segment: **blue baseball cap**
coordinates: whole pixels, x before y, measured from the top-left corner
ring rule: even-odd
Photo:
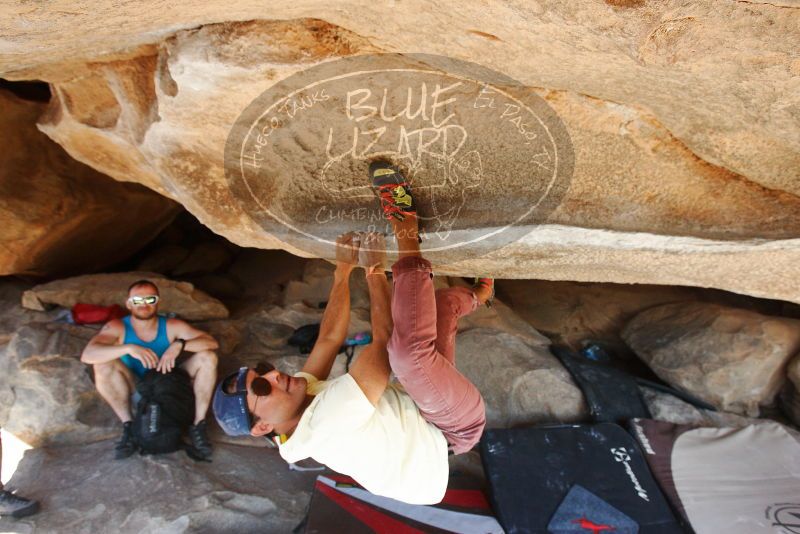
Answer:
[[[246,377],[249,367],[242,367],[236,372],[230,374],[217,385],[213,400],[212,407],[216,420],[225,433],[230,436],[241,436],[250,435],[252,425],[251,418],[247,405]],[[226,385],[232,384],[234,379],[236,387],[233,393],[227,393]]]

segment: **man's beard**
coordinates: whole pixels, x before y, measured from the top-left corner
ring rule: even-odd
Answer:
[[[150,319],[156,315],[157,311],[155,310],[149,313],[143,312],[141,312],[137,310],[133,310],[132,315],[136,318],[140,320],[146,320]]]

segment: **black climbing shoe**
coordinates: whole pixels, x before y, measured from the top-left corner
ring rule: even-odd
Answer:
[[[188,431],[191,441],[191,445],[186,450],[188,455],[193,459],[199,461],[211,461],[212,451],[212,445],[208,438],[205,419],[198,424],[190,426]]]
[[[119,440],[115,445],[115,459],[118,460],[124,459],[130,457],[137,449],[133,433],[133,426],[131,421],[123,423],[123,432]]]
[[[369,173],[372,184],[380,200],[382,210],[387,219],[395,218],[402,221],[406,215],[416,214],[410,185],[403,176],[398,168],[383,160],[371,162],[369,169]]]
[[[0,517],[10,516],[14,518],[20,518],[32,515],[39,511],[39,502],[22,497],[0,489]]]

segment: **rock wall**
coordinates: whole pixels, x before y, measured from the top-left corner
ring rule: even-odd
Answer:
[[[36,123],[46,104],[24,100],[5,90],[0,90],[0,142],[4,147],[0,156],[0,274],[61,275],[99,269],[126,258],[158,234],[172,219],[179,210],[179,205],[139,185],[118,183],[88,166],[74,160],[59,146],[36,129]]]
[[[119,432],[119,421],[96,391],[89,368],[80,361],[80,354],[94,331],[90,329],[71,328],[43,323],[29,323],[19,328],[5,347],[0,348],[0,364],[3,370],[0,386],[4,409],[0,411],[0,426],[34,447],[77,444],[113,437]]]
[[[733,293],[709,289],[638,284],[630,285],[604,283],[558,282],[539,280],[499,280],[497,286],[498,295],[521,317],[535,328],[558,343],[565,344],[578,351],[586,341],[598,342],[621,357],[635,357],[620,335],[624,326],[640,312],[659,305],[676,302],[709,302],[752,311],[767,315],[800,318],[800,306],[783,301],[757,299]]]
[[[787,379],[787,363],[800,349],[800,320],[768,316],[745,310],[698,302],[677,302],[654,307],[637,314],[622,330],[621,335],[625,341],[650,367],[663,380],[700,398],[723,410],[758,417],[760,408],[771,405]]]
[[[434,7],[415,1],[383,5],[360,1],[343,10],[311,1],[263,5],[253,2],[189,4],[170,9],[168,16],[140,2],[87,10],[73,0],[58,0],[57,5],[13,7],[0,20],[7,43],[0,51],[0,75],[13,79],[39,78],[52,83],[55,98],[40,127],[77,159],[117,179],[141,183],[183,205],[216,232],[243,246],[284,249],[307,256],[328,254],[277,224],[260,226],[231,194],[224,172],[224,142],[236,118],[250,102],[273,84],[320,62],[354,54],[424,52],[480,63],[516,80],[546,103],[563,122],[574,148],[574,169],[570,185],[542,223],[523,227],[524,236],[499,251],[473,246],[467,259],[440,262],[441,273],[486,274],[512,278],[670,284],[720,288],[756,296],[800,302],[797,279],[800,262],[800,136],[794,114],[800,100],[800,62],[795,55],[800,41],[800,7],[795,3],[734,2],[720,6],[701,2],[479,2],[439,3]],[[485,220],[513,200],[513,178],[508,188],[485,190],[476,210],[462,215],[460,230],[466,234],[485,227]],[[277,189],[269,209],[299,209],[308,198],[309,190],[287,181]],[[499,169],[495,179],[518,174],[520,167],[487,160]],[[311,155],[293,159],[294,165],[313,167]],[[301,132],[287,151],[293,153],[308,132]]]

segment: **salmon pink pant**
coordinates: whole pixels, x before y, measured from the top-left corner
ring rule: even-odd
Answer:
[[[456,287],[434,290],[431,263],[420,257],[404,257],[392,266],[393,278],[392,315],[394,325],[388,348],[390,364],[399,381],[416,404],[424,418],[442,431],[454,454],[466,453],[479,441],[485,425],[485,406],[479,390],[455,368],[455,340],[458,319],[477,309],[478,302],[470,288]]]

